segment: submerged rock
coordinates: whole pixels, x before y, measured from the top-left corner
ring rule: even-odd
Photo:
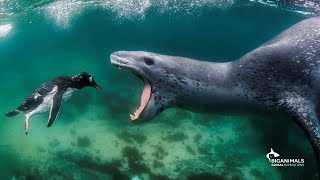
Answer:
[[[89,147],[91,144],[91,140],[86,136],[82,137],[78,137],[77,140],[77,146],[80,147]]]
[[[176,133],[165,136],[167,137],[161,138],[164,140],[171,143],[171,142],[175,142],[184,141],[186,139],[188,139],[188,136],[181,132],[176,132]]]
[[[60,143],[57,139],[55,139],[49,142],[49,144],[50,148],[54,148],[58,146]]]
[[[122,170],[123,166],[120,160],[116,159],[109,161],[102,162],[91,156],[82,154],[69,154],[65,152],[59,152],[57,155],[65,161],[70,162],[80,167],[81,168],[87,169],[93,172],[96,172],[110,176],[112,179],[127,180],[129,179],[129,176],[124,173],[120,170],[121,168]]]
[[[186,147],[186,151],[193,155],[197,154],[195,152],[191,147],[192,146],[187,145]]]
[[[203,173],[199,174],[192,174],[186,178],[188,179],[186,180],[224,180],[225,178],[221,175],[212,174],[208,173]]]
[[[122,131],[118,134],[117,135],[118,138],[128,143],[132,143],[135,142],[139,144],[143,144],[147,139],[147,137],[141,133],[133,133],[125,130],[123,131]]]
[[[38,170],[34,169],[22,170],[24,169],[15,169],[13,172],[13,177],[12,175],[11,180],[39,180],[43,179],[43,177]]]
[[[159,160],[163,160],[166,155],[167,157],[168,153],[169,152],[166,152],[162,146],[156,145],[158,146],[153,147],[155,148],[155,152],[152,153],[152,154],[155,158]]]
[[[151,172],[148,166],[141,161],[143,161],[143,157],[142,155],[136,148],[127,146],[122,149],[122,154],[123,156],[126,160],[128,164],[129,172],[138,173],[142,173]]]
[[[265,180],[266,178],[262,173],[260,170],[256,169],[251,169],[250,171],[250,175],[251,175],[257,179],[258,180]]]
[[[153,163],[153,168],[160,168],[164,167],[164,165],[161,161],[153,160],[153,161],[152,165]]]
[[[201,134],[196,134],[194,137],[194,143],[199,144],[200,140],[201,140],[202,136]]]

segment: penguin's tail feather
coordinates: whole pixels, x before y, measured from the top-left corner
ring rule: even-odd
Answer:
[[[4,114],[8,117],[12,117],[17,115],[20,114],[20,111],[16,110],[11,112],[10,112],[6,114]]]

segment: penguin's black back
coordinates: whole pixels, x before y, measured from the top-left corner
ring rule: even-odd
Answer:
[[[74,86],[74,84],[71,77],[67,76],[61,76],[59,77],[54,79],[48,82],[41,85],[40,87],[33,91],[31,95],[27,97],[17,109],[18,110],[24,112],[28,112],[33,110],[43,103],[44,98],[52,91],[55,86],[59,87],[58,88],[58,91],[63,90],[65,90],[70,87],[73,88]]]

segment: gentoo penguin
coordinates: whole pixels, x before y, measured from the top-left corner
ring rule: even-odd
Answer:
[[[48,111],[50,108],[50,113],[48,121],[47,127],[50,127],[54,122],[59,112],[62,100],[67,100],[72,94],[75,90],[79,90],[87,86],[91,86],[99,90],[102,89],[97,85],[92,76],[85,72],[79,74],[72,77],[68,76],[61,76],[54,79],[48,82],[43,84],[38,88],[29,96],[25,99],[19,107],[15,110],[6,114],[7,117],[15,116],[23,112],[25,113],[25,133],[28,134],[29,118],[34,115]]]

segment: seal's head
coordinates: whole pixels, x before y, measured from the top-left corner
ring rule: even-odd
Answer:
[[[139,77],[144,83],[144,88],[141,96],[141,100],[140,105],[134,113],[130,115],[130,117],[133,123],[140,123],[149,121],[159,114],[161,112],[167,108],[175,105],[176,93],[170,87],[173,82],[170,81],[170,76],[167,72],[170,67],[174,65],[175,61],[169,56],[162,55],[154,53],[138,51],[118,51],[111,54],[110,58],[112,64],[121,68],[125,68],[129,70]]]

